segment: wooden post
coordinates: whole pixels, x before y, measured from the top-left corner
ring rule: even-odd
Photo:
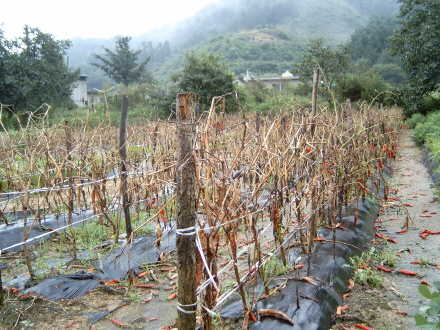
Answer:
[[[29,189],[30,183],[28,183],[24,193],[23,195],[20,195],[20,201],[22,206],[23,218],[23,243],[24,241],[25,243],[30,233],[31,229],[30,227],[28,232],[27,228],[28,212],[27,214],[29,199]],[[32,268],[30,253],[30,251],[28,246],[27,243],[23,244],[23,248],[25,257],[25,261],[30,277],[32,280],[35,278],[35,274],[33,269]]]
[[[258,112],[256,112],[256,117],[255,126],[257,135],[259,135],[260,125],[260,113]]]
[[[122,100],[121,111],[120,134],[119,153],[121,158],[120,173],[121,182],[120,191],[122,198],[123,208],[125,219],[127,240],[132,240],[132,230],[130,214],[129,206],[130,208],[130,202],[128,192],[128,186],[127,184],[128,176],[126,164],[126,159],[127,155],[126,150],[126,126],[128,110],[128,95],[123,95]],[[115,242],[117,242],[119,233],[116,233]],[[119,228],[119,224],[117,227]]]
[[[176,237],[178,280],[178,329],[195,329],[196,325],[196,311],[197,307],[196,286],[196,248],[195,244],[196,234],[195,223],[196,219],[195,168],[195,162],[192,151],[193,147],[195,111],[198,103],[198,98],[197,94],[190,93],[186,94],[178,94],[176,100],[177,130],[177,136],[178,142],[176,176],[177,180],[177,233]]]
[[[71,236],[71,242],[73,249],[73,260],[76,261],[77,259],[76,241],[74,229],[72,225],[73,201],[74,196],[73,195],[73,179],[72,162],[71,164],[72,158],[71,154],[72,150],[72,141],[71,128],[68,120],[65,121],[66,129],[65,127],[66,135],[66,148],[67,154],[66,158],[67,164],[67,172],[69,189],[68,194],[68,221],[69,229]]]
[[[313,78],[313,82],[312,101],[312,115],[311,113],[312,120],[311,129],[312,137],[314,136],[315,126],[315,120],[317,109],[318,86],[319,78],[319,69],[315,69],[314,71]]]

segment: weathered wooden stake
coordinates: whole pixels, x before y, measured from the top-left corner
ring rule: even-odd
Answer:
[[[128,95],[123,95],[122,100],[121,111],[120,134],[119,153],[121,158],[120,173],[121,182],[120,191],[122,198],[123,208],[125,219],[127,240],[132,240],[132,231],[130,212],[129,208],[130,206],[130,201],[128,193],[128,183],[127,185],[128,176],[126,164],[127,153],[126,152],[126,126],[128,110]],[[115,242],[117,241],[119,233],[116,233]]]
[[[67,172],[69,189],[68,194],[68,221],[69,229],[71,236],[71,241],[73,249],[73,260],[76,261],[77,259],[76,241],[74,229],[72,225],[73,201],[74,196],[73,195],[73,173],[71,160],[72,160],[71,154],[72,150],[72,141],[71,128],[69,125],[69,121],[65,120],[66,129],[65,127],[66,135],[66,146],[67,154],[66,158],[67,162]]]
[[[256,123],[255,121],[256,128],[255,126],[256,130],[256,133],[259,134],[260,126],[260,113],[258,112],[256,112]]]
[[[23,242],[27,242],[26,241],[29,235],[30,231],[30,228],[28,232],[27,228],[28,212],[27,214],[29,199],[29,189],[30,183],[28,183],[27,188],[22,196],[21,194],[20,197],[20,201],[22,206],[23,218]],[[30,253],[30,251],[28,246],[27,243],[23,244],[23,248],[25,257],[25,261],[30,277],[32,280],[35,278],[35,274],[33,269],[32,268]]]
[[[319,69],[315,69],[314,72],[313,77],[313,81],[312,100],[312,112],[311,116],[312,118],[312,122],[311,129],[312,137],[314,136],[315,126],[315,120],[317,109],[318,86],[319,78]]]
[[[195,200],[196,196],[195,191],[195,161],[192,153],[194,137],[194,129],[195,109],[197,108],[198,100],[197,94],[189,93],[187,94],[178,94],[176,100],[177,130],[177,134],[178,142],[176,176],[177,180],[177,233],[176,238],[178,277],[178,329],[195,329],[196,325],[196,311],[197,307],[196,286],[196,251],[195,240],[196,236],[195,222],[196,211]]]

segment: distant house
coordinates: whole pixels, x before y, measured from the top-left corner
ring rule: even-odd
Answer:
[[[89,89],[87,93],[87,98],[88,104],[90,104],[92,105],[101,103],[101,95],[100,95],[98,90],[96,89]]]
[[[76,104],[79,106],[83,106],[88,104],[87,85],[87,77],[89,76],[85,75],[81,74],[80,76],[79,74],[78,80],[75,87],[73,91],[72,90],[71,98],[74,102]]]
[[[299,83],[299,77],[294,75],[287,70],[285,73],[283,73],[280,77],[260,78],[256,78],[252,76],[251,76],[248,71],[246,75],[243,79],[245,83],[252,83],[252,81],[260,81],[266,85],[268,87],[272,87],[277,89],[280,90],[284,89],[288,84],[292,84],[295,85]]]

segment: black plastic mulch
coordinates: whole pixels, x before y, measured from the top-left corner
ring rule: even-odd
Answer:
[[[169,224],[167,228],[163,228],[163,237],[161,246],[158,248],[154,247],[156,238],[154,233],[134,239],[133,243],[127,245],[126,242],[120,247],[116,249],[110,254],[101,260],[98,260],[95,264],[98,272],[91,274],[82,271],[71,275],[55,276],[45,279],[37,285],[29,288],[24,292],[27,294],[33,291],[51,300],[66,299],[71,299],[85,295],[89,291],[94,289],[100,284],[102,280],[121,279],[125,278],[129,270],[133,270],[137,273],[142,265],[146,263],[152,264],[158,262],[162,256],[175,250],[175,227],[169,227],[173,224]]]
[[[14,213],[3,213],[4,217],[16,219],[18,221],[12,222],[8,227],[4,224],[0,224],[0,249],[3,253],[23,250],[22,245],[10,248],[10,246],[23,242],[23,212],[19,211]],[[67,218],[67,214],[64,213],[59,215],[46,215],[38,222],[33,223],[33,216],[35,215],[28,214],[28,222],[27,229],[29,232],[28,240],[39,236],[45,232],[44,228],[48,228],[57,229],[68,224]],[[83,220],[93,215],[91,210],[82,211],[77,209],[77,214],[72,214],[72,222]],[[28,247],[40,241],[39,239],[35,239],[34,241],[28,243]],[[49,234],[46,238],[50,236]]]
[[[289,278],[287,285],[277,294],[267,299],[260,300],[257,304],[257,309],[272,309],[283,312],[294,321],[294,325],[281,319],[272,317],[261,317],[249,328],[254,329],[327,329],[331,326],[331,319],[335,312],[337,307],[343,304],[341,295],[346,292],[347,284],[352,271],[350,267],[343,267],[349,263],[349,258],[368,250],[371,239],[374,234],[374,224],[380,209],[379,204],[368,200],[360,200],[358,206],[358,218],[356,228],[353,227],[355,209],[354,205],[346,209],[340,223],[345,229],[330,230],[326,229],[320,230],[319,237],[329,241],[317,242],[310,261],[310,272],[309,276],[317,285],[294,280],[294,274],[282,277]],[[224,303],[220,309],[221,316],[227,318],[238,319],[243,316],[243,308],[240,297],[236,296]],[[300,270],[298,276],[307,277],[307,266]],[[275,287],[284,282],[278,279],[268,286]],[[264,291],[259,284],[255,289],[255,294],[260,294]],[[295,260],[298,255],[289,255],[289,261]],[[299,294],[299,309],[297,303],[297,285]],[[333,244],[334,233],[337,243]],[[301,259],[301,263],[308,263]]]
[[[430,176],[430,178],[436,186],[440,186],[440,180],[439,163],[432,158],[428,149],[424,149],[423,152],[422,159],[421,159],[423,164],[424,164],[427,169]]]

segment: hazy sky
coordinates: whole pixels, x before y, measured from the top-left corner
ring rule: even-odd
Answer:
[[[217,2],[220,0],[191,0],[187,1],[177,0],[123,0],[116,3],[112,1],[87,0],[62,1],[58,0],[4,0],[0,7],[0,24],[4,23],[2,29],[7,39],[21,36],[25,25],[35,28],[39,28],[42,32],[52,34],[58,39],[70,39],[75,37],[92,38],[110,38],[116,35],[126,35],[135,36],[171,22],[177,22],[189,17],[208,4]]]

